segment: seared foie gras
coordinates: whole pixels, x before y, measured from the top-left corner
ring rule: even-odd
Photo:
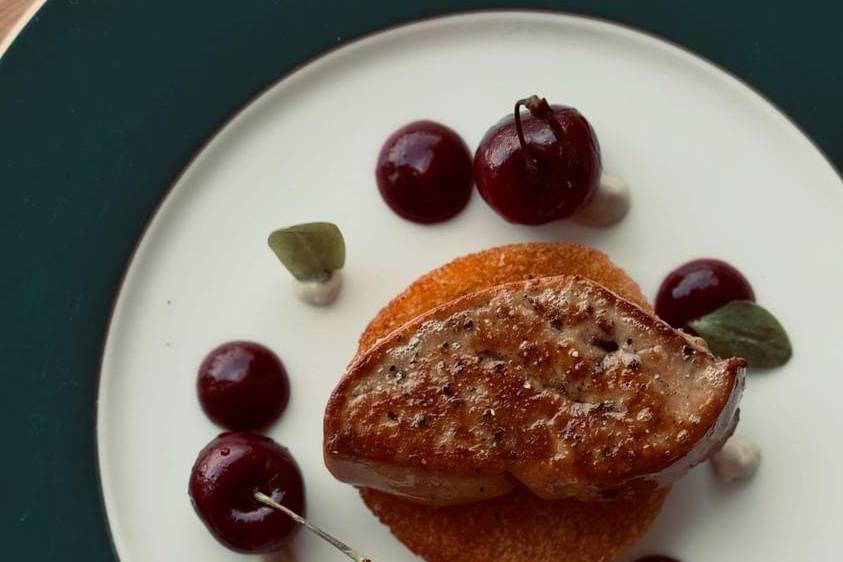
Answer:
[[[702,460],[733,431],[743,382],[743,359],[716,360],[701,341],[683,334],[603,287],[579,277],[561,276],[497,286],[451,301],[407,323],[352,362],[330,400],[325,415],[325,461],[336,478],[358,486],[375,488],[419,502],[446,505],[478,501],[510,492],[519,481],[542,499],[574,498],[592,500],[627,496],[670,483]]]

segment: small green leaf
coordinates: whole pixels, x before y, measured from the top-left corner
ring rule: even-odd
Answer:
[[[733,301],[695,321],[690,322],[690,327],[706,340],[712,352],[722,357],[736,356],[745,358],[751,367],[770,368],[781,366],[789,360],[792,354],[792,348],[788,337],[783,327],[773,315],[761,306],[749,301]]]
[[[345,242],[339,229],[334,223],[317,222],[297,225],[277,230],[270,234],[268,244],[279,259],[295,278],[302,281],[327,279],[331,272],[343,268],[345,260]]]

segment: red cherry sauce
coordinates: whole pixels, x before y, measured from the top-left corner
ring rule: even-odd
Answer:
[[[274,353],[260,344],[244,341],[235,341],[221,345],[209,353],[199,368],[197,390],[201,406],[210,419],[222,427],[234,430],[257,430],[267,427],[279,417],[287,405],[289,397],[289,381],[282,363]]]
[[[380,151],[376,169],[376,177],[379,190],[384,200],[392,210],[402,217],[414,222],[426,224],[444,221],[459,213],[469,201],[472,187],[472,164],[469,150],[461,138],[451,129],[433,121],[417,121],[404,126],[389,137]]]
[[[731,301],[740,300],[755,301],[755,296],[753,290],[746,278],[734,267],[724,261],[713,259],[697,259],[684,264],[667,275],[658,292],[655,303],[656,314],[673,327],[694,333],[688,326],[689,322],[716,310]]]
[[[274,551],[290,542],[298,530],[298,525],[285,514],[262,504],[254,498],[254,492],[259,491],[303,517],[305,506],[303,481],[299,468],[287,449],[268,438],[257,434],[243,432],[233,433],[222,433],[200,452],[190,475],[189,492],[195,511],[215,538],[230,549],[245,553],[262,553]]]

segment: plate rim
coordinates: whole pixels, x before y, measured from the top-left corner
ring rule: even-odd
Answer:
[[[300,61],[278,76],[246,100],[217,125],[212,132],[205,137],[160,195],[132,246],[114,292],[105,326],[105,331],[100,351],[95,383],[94,432],[94,449],[98,492],[103,514],[103,521],[115,561],[120,562],[120,557],[110,519],[103,478],[102,461],[102,449],[100,445],[100,403],[102,384],[112,326],[120,304],[124,288],[139,250],[151,227],[159,216],[163,206],[181,181],[201,155],[236,121],[284,81],[306,68],[348,48],[352,48],[376,36],[401,31],[407,28],[451,20],[478,17],[482,18],[506,15],[555,17],[576,25],[589,25],[643,41],[683,57],[685,61],[704,69],[715,77],[721,78],[765,109],[771,119],[777,119],[794,130],[802,140],[806,140],[834,174],[839,184],[843,188],[843,166],[839,169],[814,138],[764,93],[736,74],[708,58],[670,39],[632,25],[596,16],[545,8],[513,7],[506,8],[457,10],[386,25],[348,39]]]

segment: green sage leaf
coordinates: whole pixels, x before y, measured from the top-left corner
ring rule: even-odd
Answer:
[[[769,312],[758,304],[748,301],[734,301],[690,323],[690,327],[706,340],[712,352],[722,357],[736,356],[745,358],[751,367],[770,368],[781,366],[789,360],[792,354],[792,347],[786,332],[777,319]]]
[[[331,272],[343,268],[345,260],[345,245],[343,237],[339,229],[335,224],[326,222],[316,222],[292,226],[274,231],[269,235],[268,244],[279,259],[296,279],[306,281],[327,279]]]

